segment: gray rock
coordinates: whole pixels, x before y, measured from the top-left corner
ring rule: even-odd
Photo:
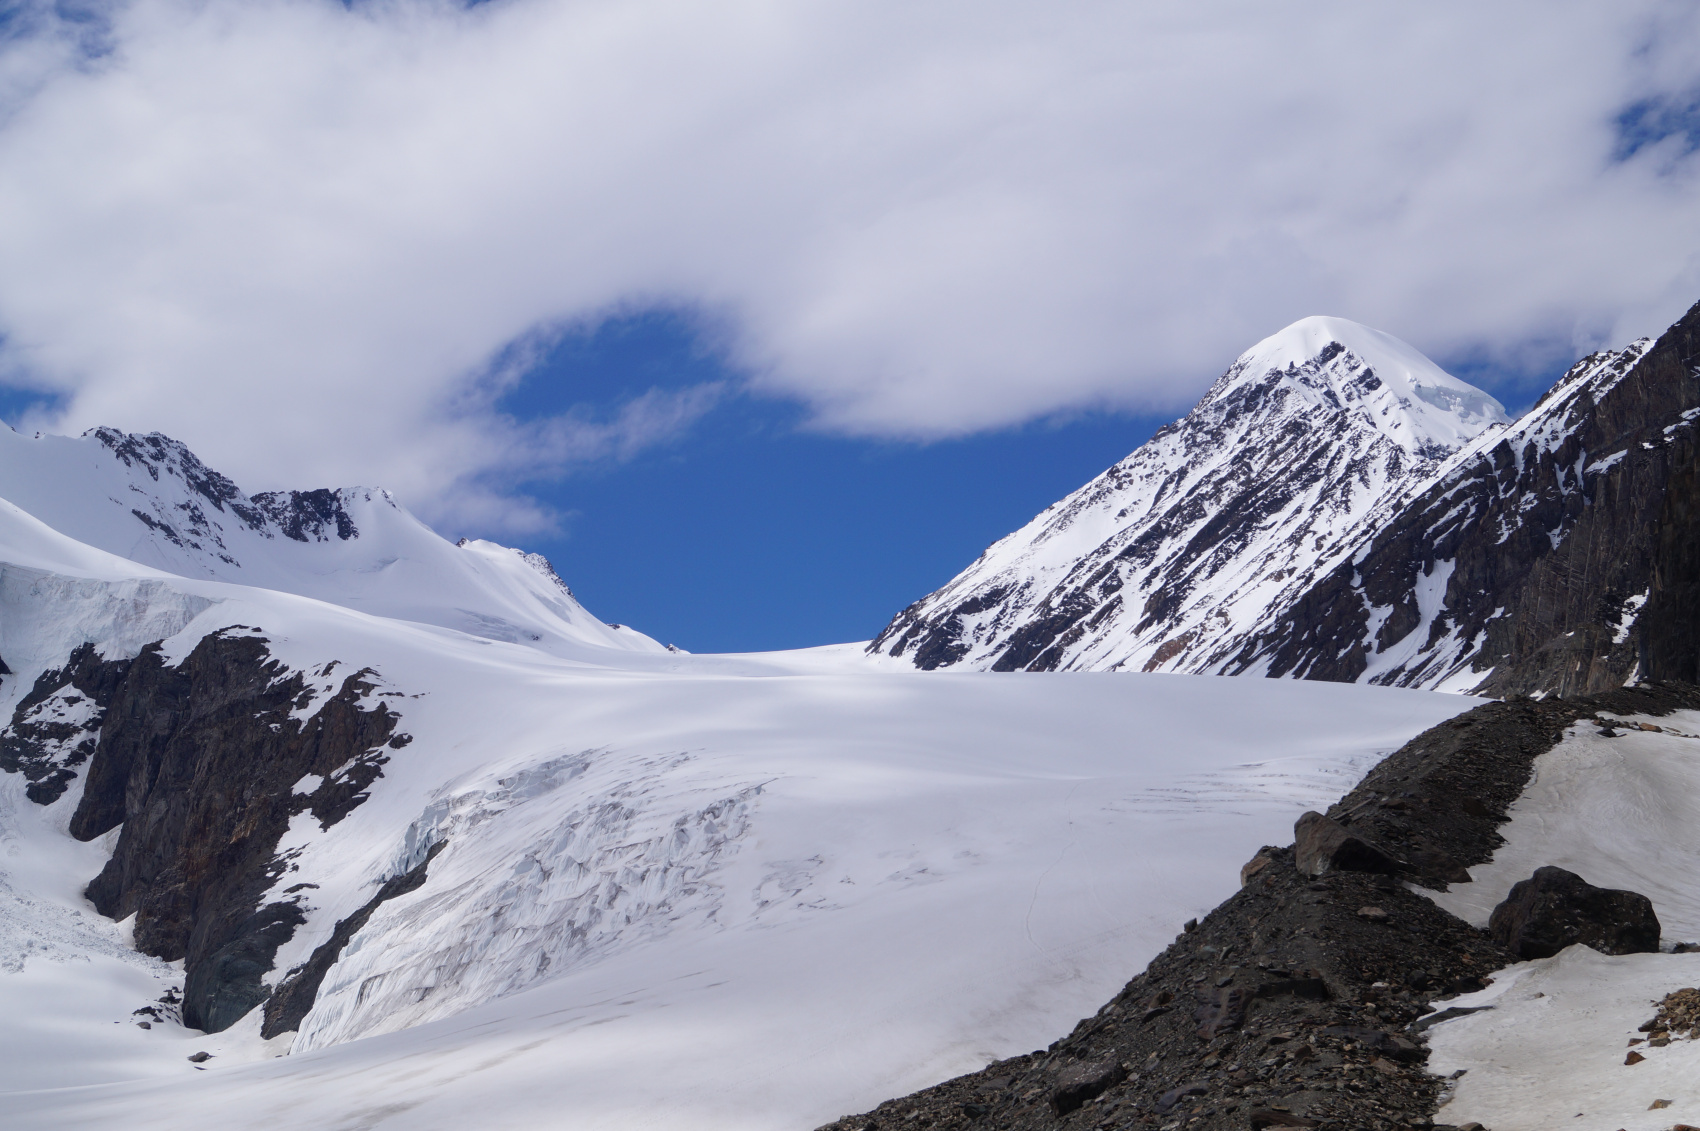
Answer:
[[[1052,1090],[1049,1098],[1052,1109],[1059,1116],[1067,1115],[1126,1079],[1126,1071],[1114,1060],[1074,1064],[1056,1075],[1056,1085]]]

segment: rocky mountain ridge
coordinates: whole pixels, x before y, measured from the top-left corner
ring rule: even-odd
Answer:
[[[1386,759],[1326,812],[1301,817],[1294,846],[1262,848],[1242,869],[1240,890],[1199,921],[1187,923],[1173,943],[1098,1011],[1051,1045],[829,1123],[820,1131],[877,1131],[898,1127],[967,1128],[995,1131],[1186,1126],[1202,1131],[1278,1128],[1432,1128],[1450,1082],[1425,1070],[1427,1031],[1464,1011],[1447,1008],[1447,998],[1480,989],[1496,970],[1528,956],[1435,905],[1418,888],[1445,889],[1461,869],[1485,863],[1504,840],[1498,832],[1533,773],[1535,759],[1562,740],[1567,727],[1598,715],[1655,716],[1700,708],[1700,686],[1667,683],[1619,690],[1588,699],[1502,702],[1481,706],[1419,735]],[[1319,866],[1320,838],[1306,836],[1306,826],[1325,826],[1357,844],[1356,860],[1336,842],[1333,859]]]
[[[1695,579],[1700,562],[1700,531],[1693,505],[1700,451],[1694,428],[1700,405],[1700,310],[1698,305],[1656,340],[1583,358],[1516,426],[1459,454],[1424,491],[1245,645],[1223,671],[1428,687],[1453,686],[1490,694],[1594,694],[1640,678],[1693,680],[1700,671],[1700,653],[1693,641],[1700,619]]]
[[[1245,355],[1189,416],[990,551],[949,585],[900,613],[870,647],[927,668],[1138,670],[1307,678],[1508,694],[1599,692],[1638,678],[1695,679],[1700,669],[1700,540],[1692,500],[1700,479],[1693,425],[1700,412],[1700,307],[1659,337],[1584,357],[1515,424],[1491,423],[1454,447],[1390,442],[1348,429],[1351,381],[1380,375],[1347,341],[1363,329],[1326,319],[1287,352],[1314,350],[1308,360],[1248,382],[1264,346]],[[1295,377],[1333,395],[1328,415],[1287,392]],[[1063,564],[1040,561],[1048,544],[1063,547]]]
[[[1403,342],[1343,319],[1310,318],[1275,334],[1241,356],[1191,412],[1124,460],[996,545],[949,585],[902,611],[873,642],[869,651],[907,658],[923,669],[1212,671],[1218,668],[1266,623],[1269,613],[1295,600],[1388,518],[1463,445],[1507,422],[1493,398],[1445,373]]]

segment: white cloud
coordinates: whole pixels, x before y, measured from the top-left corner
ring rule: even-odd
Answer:
[[[1700,295],[1700,192],[1680,138],[1614,163],[1615,116],[1640,98],[1685,99],[1700,87],[1700,27],[1686,5],[1564,2],[1424,5],[830,0],[805,5],[748,0],[500,0],[468,10],[440,3],[341,4],[316,0],[139,0],[111,11],[107,54],[85,57],[89,32],[40,17],[0,57],[0,322],[7,365],[66,394],[62,428],[104,423],[174,433],[249,487],[383,481],[438,516],[501,508],[512,527],[542,521],[503,485],[672,437],[711,404],[714,389],[640,400],[617,418],[517,424],[494,410],[491,359],[528,333],[651,304],[710,312],[757,389],[810,403],[822,428],[925,439],[1087,406],[1182,409],[1243,347],[1293,318],[1321,311],[1375,324],[1438,355],[1559,340],[1586,346],[1658,329]]]

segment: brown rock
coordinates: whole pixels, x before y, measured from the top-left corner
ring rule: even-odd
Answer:
[[[1254,877],[1263,872],[1273,861],[1270,848],[1266,847],[1253,856],[1240,870],[1240,882],[1242,887],[1246,886]]]
[[[1672,1106],[1673,1101],[1668,1099],[1655,1099],[1650,1105],[1647,1110],[1659,1110]]]
[[[1646,1059],[1643,1055],[1634,1051],[1632,1051],[1627,1054],[1625,1061],[1625,1065],[1632,1065],[1640,1063]]]
[[[1395,858],[1377,846],[1347,830],[1344,826],[1317,812],[1311,811],[1302,815],[1295,825],[1295,863],[1299,873],[1316,877],[1334,870],[1387,873],[1397,872],[1401,866]]]

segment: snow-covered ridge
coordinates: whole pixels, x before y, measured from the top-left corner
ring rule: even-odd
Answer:
[[[983,669],[1219,671],[1274,610],[1301,594],[1428,481],[1460,447],[1506,426],[1507,418],[1494,398],[1446,373],[1404,342],[1344,319],[1315,317],[1295,323],[1243,353],[1192,411],[1114,467],[998,543],[952,582],[899,614],[870,647],[928,669],[954,665]]]
[[[0,427],[0,496],[81,543],[171,574],[291,592],[377,615],[415,621],[564,654],[584,645],[658,651],[660,646],[637,631],[606,626],[582,607],[545,558],[486,541],[448,542],[411,514],[386,490],[366,487],[244,494],[231,480],[205,465],[183,444],[157,433],[140,436],[100,427],[75,438],[47,435],[28,437]]]
[[[1659,533],[1665,494],[1693,436],[1695,394],[1682,362],[1682,322],[1659,341],[1644,339],[1580,359],[1525,415],[1507,428],[1486,432],[1458,451],[1394,514],[1367,532],[1359,548],[1299,598],[1275,609],[1224,671],[1506,693],[1593,693],[1621,684],[1647,658],[1636,627],[1656,588],[1654,561],[1676,530]]]

